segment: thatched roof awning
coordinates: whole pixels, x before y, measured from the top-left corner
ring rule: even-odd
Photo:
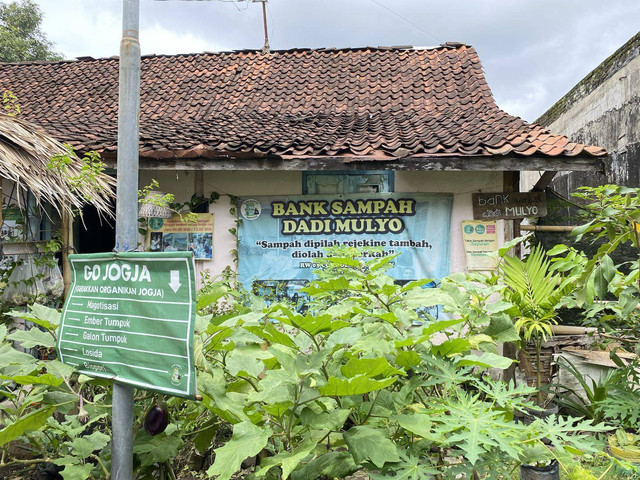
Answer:
[[[111,202],[115,180],[105,174],[98,175],[93,186],[83,182],[72,181],[80,176],[83,162],[74,155],[70,164],[62,170],[48,167],[50,161],[54,156],[68,153],[65,145],[53,139],[35,125],[10,115],[0,114],[0,178],[4,178],[15,183],[18,191],[29,191],[35,198],[38,205],[49,203],[60,213],[65,210],[71,213],[88,203],[94,205],[101,214],[111,215]]]

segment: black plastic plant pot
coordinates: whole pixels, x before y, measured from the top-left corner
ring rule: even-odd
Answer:
[[[525,425],[529,425],[537,419],[544,419],[548,418],[553,415],[557,415],[559,412],[559,406],[554,404],[541,411],[531,409],[527,408],[522,411],[514,412],[515,421],[518,423],[522,423]]]
[[[549,465],[540,467],[531,465],[521,465],[520,470],[520,480],[559,480],[559,467],[557,461],[553,460]]]

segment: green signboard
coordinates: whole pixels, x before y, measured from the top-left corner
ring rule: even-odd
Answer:
[[[195,273],[192,252],[148,253],[130,252],[69,255],[73,276],[73,282],[64,306],[58,337],[58,353],[61,361],[75,367],[78,372],[91,376],[107,378],[141,388],[193,399],[195,392],[195,369],[193,363],[193,334],[195,318]]]

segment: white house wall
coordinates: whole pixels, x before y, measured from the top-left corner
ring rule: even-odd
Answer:
[[[213,255],[212,261],[197,261],[196,266],[198,273],[207,268],[213,276],[220,273],[228,266],[234,265],[231,251],[236,249],[236,237],[228,231],[236,226],[236,216],[230,213],[230,196],[291,195],[302,195],[302,173],[282,171],[205,171],[203,177],[203,191],[205,198],[213,191],[218,192],[221,196],[217,202],[210,206],[210,212],[214,214]],[[475,192],[498,192],[503,190],[503,172],[424,172],[408,171],[395,173],[395,192],[419,193],[449,193],[454,194],[451,231],[451,272],[460,272],[465,270],[465,259],[461,231],[461,221],[473,219],[471,194]],[[190,171],[143,171],[140,175],[140,186],[148,185],[152,179],[157,180],[162,191],[174,194],[177,202],[184,202],[190,199],[195,190],[196,175]],[[503,222],[498,221],[498,233],[499,243],[503,242],[504,233]]]

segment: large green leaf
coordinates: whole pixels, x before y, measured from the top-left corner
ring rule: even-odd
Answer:
[[[392,375],[404,374],[404,372],[394,368],[390,365],[385,357],[379,357],[375,358],[351,358],[346,364],[341,367],[341,371],[344,376],[348,378],[352,378],[359,375],[364,375],[368,377],[374,377],[381,376],[386,378]]]
[[[376,467],[381,468],[388,462],[398,462],[400,459],[395,444],[388,437],[386,430],[381,429],[365,425],[353,427],[344,433],[344,438],[356,463],[361,464],[366,461],[371,461]]]
[[[339,320],[333,320],[332,316],[327,314],[323,315],[301,315],[281,307],[279,310],[286,315],[284,316],[277,317],[277,319],[283,322],[308,333],[310,335],[314,336],[320,333],[329,333],[350,326],[349,323]]]
[[[67,378],[71,376],[75,370],[72,366],[63,363],[57,360],[51,360],[47,361],[39,362],[38,366],[45,369],[49,373],[55,376],[63,378]]]
[[[234,331],[233,328],[227,326],[209,325],[206,330],[207,334],[211,335],[207,342],[206,347],[207,350],[226,350],[225,345],[226,347],[225,340],[232,335]]]
[[[229,353],[226,363],[227,369],[231,375],[235,376],[244,373],[255,378],[264,371],[265,366],[261,358],[269,357],[273,356],[261,350],[256,346],[255,348],[247,349],[235,349]]]
[[[507,315],[499,315],[501,316],[492,317],[488,327],[485,329],[484,333],[493,338],[497,343],[517,342],[520,338],[511,318]]]
[[[469,340],[462,338],[454,338],[445,341],[441,344],[432,347],[432,351],[437,354],[443,357],[453,356],[462,353],[466,352],[470,350],[470,344]]]
[[[170,459],[175,458],[178,454],[183,445],[183,441],[180,435],[166,435],[165,433],[155,436],[151,436],[144,432],[139,432],[135,440],[133,448],[133,453],[139,456],[142,466],[152,465],[155,463],[163,463]]]
[[[19,384],[24,385],[39,384],[52,386],[56,387],[63,383],[64,380],[51,374],[37,375],[18,375],[12,376],[0,375],[0,378],[12,381]]]
[[[329,430],[338,431],[343,427],[349,415],[350,411],[349,409],[334,409],[323,411],[317,413],[308,407],[305,407],[300,414],[301,423],[310,427],[316,430]]]
[[[215,462],[207,471],[208,476],[218,475],[217,480],[229,480],[233,474],[240,469],[242,461],[249,457],[256,455],[266,446],[269,438],[273,432],[268,428],[261,428],[256,426],[249,422],[244,422],[234,425],[232,438],[222,447],[215,449]]]
[[[16,375],[31,374],[36,368],[37,361],[33,356],[17,350],[10,344],[0,345],[0,371],[8,375]]]
[[[7,336],[8,339],[19,342],[23,348],[33,348],[37,346],[42,346],[51,348],[55,347],[55,340],[51,334],[40,330],[37,328],[32,328],[25,331],[21,330],[17,330]]]
[[[221,298],[226,295],[228,291],[226,287],[218,285],[216,287],[199,296],[197,300],[197,304],[196,306],[197,310],[201,310],[201,309],[210,305],[217,302]]]
[[[348,379],[341,379],[334,377],[329,377],[328,383],[318,389],[320,394],[330,396],[344,396],[357,395],[367,393],[384,388],[392,384],[396,381],[396,377],[392,377],[381,380],[375,380],[363,375]]]
[[[271,322],[266,322],[268,323],[258,326],[244,326],[244,328],[259,337],[267,341],[271,344],[280,344],[289,347],[296,348],[296,345],[289,335],[278,330]]]
[[[435,333],[443,331],[450,327],[464,322],[464,319],[460,318],[455,319],[443,320],[430,323],[422,330],[420,342],[424,341],[428,339]]]
[[[237,423],[248,419],[243,407],[245,402],[239,400],[247,396],[240,394],[231,392],[227,393],[225,389],[226,382],[224,374],[221,369],[214,369],[210,372],[199,372],[197,378],[198,391],[205,397],[204,402],[205,406],[230,423]]]
[[[479,366],[489,368],[507,369],[513,362],[513,360],[497,354],[486,352],[479,356],[471,354],[463,357],[457,362],[457,366]]]
[[[92,435],[76,438],[71,442],[72,454],[79,458],[87,458],[95,451],[100,451],[109,443],[110,437],[100,432],[96,431],[91,434]]]
[[[281,479],[286,480],[292,472],[311,452],[317,444],[317,441],[307,440],[301,445],[296,447],[295,453],[288,452],[286,450],[272,457],[269,457],[261,461],[259,470],[255,473],[255,478],[261,478],[265,476],[272,467],[280,465],[282,469]]]
[[[319,478],[343,478],[355,472],[358,468],[351,455],[347,452],[329,452],[315,458],[301,468],[297,469],[293,471],[290,478],[293,480],[315,480]]]
[[[421,363],[421,358],[416,352],[411,350],[412,351],[400,351],[396,357],[395,362],[400,366],[406,369],[415,367]]]
[[[12,424],[7,426],[0,431],[0,447],[22,435],[26,432],[40,429],[46,422],[48,418],[52,415],[55,408],[54,406],[49,406],[32,412],[20,418]]]
[[[198,433],[193,437],[193,444],[200,454],[205,454],[209,449],[212,445],[213,438],[218,430],[218,426],[217,426],[212,419],[208,428],[200,428]]]
[[[427,414],[415,413],[417,414],[406,414],[396,415],[392,417],[401,427],[410,432],[421,437],[426,438],[431,437],[432,422]]]
[[[74,393],[51,390],[44,393],[43,398],[43,403],[50,405],[55,405],[58,411],[64,414],[66,414],[77,406],[79,401],[78,395]]]
[[[95,468],[93,464],[88,463],[83,465],[79,464],[66,465],[64,469],[60,473],[60,474],[64,480],[84,480],[88,479],[91,475],[92,470]]]
[[[37,303],[30,306],[28,312],[14,311],[10,312],[8,315],[23,319],[32,322],[45,328],[53,332],[60,324],[61,313],[57,310]]]

